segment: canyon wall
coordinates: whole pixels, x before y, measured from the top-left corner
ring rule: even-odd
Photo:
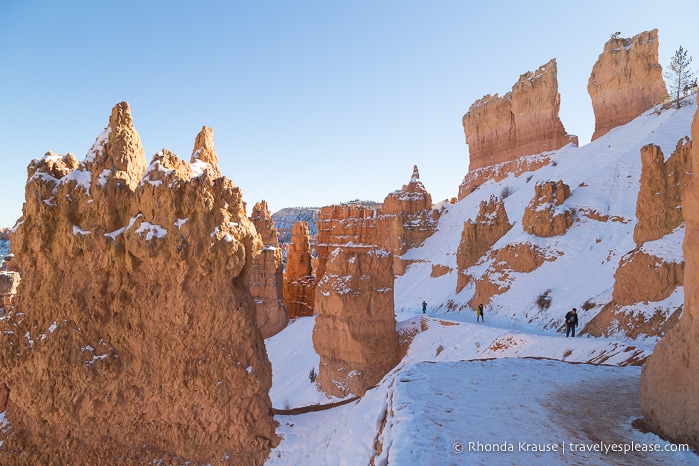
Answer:
[[[288,322],[287,308],[283,303],[283,276],[282,253],[277,240],[277,233],[266,202],[264,200],[255,204],[250,218],[263,243],[263,249],[254,257],[251,271],[249,288],[256,305],[257,324],[264,338],[269,338],[285,328]]]
[[[629,122],[655,105],[662,103],[669,96],[662,76],[662,68],[658,61],[658,31],[655,29],[638,34],[631,38],[620,38],[612,37],[605,45],[602,53],[593,67],[587,86],[592,102],[595,118],[595,130],[591,139],[594,140],[607,133],[614,128]]]
[[[558,91],[556,59],[553,59],[535,71],[522,74],[509,93],[501,97],[488,95],[472,104],[462,120],[470,157],[469,173],[482,168],[514,160],[519,157],[558,149],[572,142],[577,146],[577,137],[567,134],[559,117],[560,97]]]
[[[262,464],[277,441],[268,393],[271,386],[271,368],[255,316],[255,305],[247,286],[253,257],[262,246],[252,224],[245,215],[241,190],[218,172],[211,129],[206,128],[198,135],[190,164],[164,149],[148,165],[127,102],[116,105],[104,132],[100,134],[82,162],[70,154],[61,156],[51,153],[30,163],[23,214],[10,241],[23,277],[13,309],[0,324],[0,378],[10,390],[6,416],[10,427],[2,430],[4,464],[91,464],[144,463],[149,461],[244,464]]]
[[[396,275],[401,275],[407,266],[399,257],[409,249],[418,246],[435,231],[439,212],[432,210],[432,199],[422,183],[417,166],[414,166],[410,181],[400,189],[388,194],[380,208],[373,208],[364,206],[344,205],[323,207],[319,215],[318,226],[318,238],[316,248],[318,255],[317,277],[322,277],[325,271],[325,266],[330,252],[338,246],[347,244],[372,245],[391,252],[394,260],[393,270]]]
[[[344,397],[350,394],[362,396],[367,389],[378,383],[385,374],[397,364],[400,358],[394,311],[394,278],[391,253],[371,246],[346,245],[334,249],[328,258],[326,272],[318,284],[316,302],[318,314],[313,332],[313,347],[320,357],[319,373],[316,381],[317,387],[329,396]]]
[[[687,188],[681,204],[686,224],[686,228],[683,247],[685,260],[684,279],[684,311],[680,320],[656,346],[653,353],[647,361],[641,374],[640,391],[640,403],[646,425],[676,443],[687,443],[699,450],[699,400],[696,383],[699,378],[699,186],[696,175],[692,175],[691,183]],[[699,111],[696,111],[692,126],[692,140],[699,138]],[[691,152],[691,162],[693,166],[699,166],[699,145],[693,145]]]
[[[664,305],[657,305],[654,315],[645,315],[635,312],[633,305],[641,302],[658,303],[669,297],[677,288],[684,285],[684,258],[665,254],[663,242],[680,243],[684,234],[684,220],[681,200],[689,184],[693,169],[691,157],[692,143],[686,136],[678,142],[672,155],[666,160],[659,146],[650,144],[643,147],[640,152],[642,165],[639,191],[636,207],[637,223],[634,230],[634,240],[636,247],[623,256],[615,273],[612,299],[585,327],[581,333],[588,333],[594,336],[608,336],[610,332],[622,332],[631,339],[641,336],[662,336],[678,322],[682,307],[668,311]]]

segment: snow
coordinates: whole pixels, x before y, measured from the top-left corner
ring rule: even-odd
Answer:
[[[90,163],[95,161],[97,157],[101,156],[104,150],[104,146],[107,142],[109,138],[109,134],[111,133],[111,127],[107,127],[104,131],[97,136],[96,140],[88,151],[85,158],[85,162]]]
[[[74,225],[73,224],[72,231],[73,235],[88,235],[92,233],[89,231],[84,230],[78,226]]]
[[[582,328],[611,298],[615,272],[622,257],[637,247],[632,239],[640,174],[640,148],[649,143],[658,144],[667,156],[672,153],[678,140],[688,134],[696,103],[682,108],[648,113],[581,148],[570,146],[547,154],[553,162],[536,171],[487,182],[456,204],[443,204],[436,232],[419,247],[407,251],[401,258],[412,262],[403,275],[396,278],[394,298],[398,333],[413,340],[400,363],[361,398],[344,405],[298,415],[276,415],[281,443],[271,453],[265,464],[366,464],[389,465],[438,464],[629,464],[699,464],[699,456],[659,438],[636,428],[632,422],[643,417],[637,401],[641,367],[636,364],[650,355],[659,338],[642,335],[633,341],[613,329],[610,338],[566,338],[561,331],[563,315],[574,306],[578,308]],[[505,186],[511,191],[503,203],[513,227],[493,248],[521,242],[542,249],[548,260],[532,273],[514,273],[494,278],[510,288],[486,306],[485,323],[477,323],[469,304],[476,290],[471,285],[456,293],[456,253],[465,221],[476,217],[480,202],[502,193]],[[265,341],[273,369],[272,402],[277,410],[337,402],[318,391],[307,375],[312,368],[318,373],[319,359],[312,346],[313,316],[294,319],[283,331]],[[540,239],[523,231],[520,220],[538,182],[560,179],[571,187],[571,196],[558,208],[576,211],[574,224],[564,236]],[[682,262],[683,225],[659,240],[644,243],[642,250],[670,262]],[[679,287],[664,301],[623,307],[621,312],[648,317],[658,312],[667,316],[683,304],[683,287]],[[479,279],[494,261],[487,258],[466,271]],[[452,268],[440,277],[430,277],[433,263]],[[549,309],[540,309],[536,299],[545,294],[552,300]],[[428,302],[428,314],[422,315],[420,302]]]
[[[141,224],[135,232],[143,237],[143,233],[146,233],[146,240],[149,241],[154,238],[163,239],[167,234],[167,230],[160,225],[154,224],[147,222],[142,222]]]
[[[174,225],[175,226],[179,229],[190,219],[186,218],[178,218]]]
[[[90,190],[92,178],[92,174],[90,171],[78,169],[73,170],[64,177],[59,181],[63,184],[67,184],[75,180],[76,186],[81,187],[85,191],[87,195],[90,195]]]
[[[210,169],[211,165],[198,159],[197,158],[194,162],[190,163],[190,164],[193,174],[194,177],[198,177],[202,175],[206,169]]]
[[[137,215],[131,218],[130,219],[128,225],[112,232],[106,233],[103,236],[108,237],[114,240],[116,240],[117,236],[132,228],[135,223],[142,215],[143,214],[137,214]]]
[[[105,186],[109,178],[112,174],[112,171],[108,169],[104,169],[100,174],[98,178],[97,184],[101,187]]]

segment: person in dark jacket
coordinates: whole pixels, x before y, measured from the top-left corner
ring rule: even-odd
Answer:
[[[477,321],[478,323],[479,319],[483,322],[484,322],[484,308],[483,304],[479,304],[478,308],[477,309]]]
[[[565,317],[566,331],[566,336],[567,338],[571,332],[573,337],[575,337],[575,329],[578,325],[578,320],[576,307],[571,310],[567,313]]]
[[[427,305],[427,304],[424,300],[422,303],[422,313],[424,314],[426,313]]]

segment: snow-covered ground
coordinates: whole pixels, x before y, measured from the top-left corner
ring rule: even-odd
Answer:
[[[498,182],[487,182],[457,204],[447,205],[440,218],[437,232],[420,246],[407,252],[402,258],[415,261],[395,283],[395,307],[399,333],[412,341],[403,361],[360,399],[335,408],[296,415],[276,415],[281,443],[271,453],[267,464],[399,465],[502,464],[699,464],[699,456],[639,429],[631,423],[643,417],[637,400],[641,363],[651,353],[658,338],[567,338],[559,330],[565,313],[575,306],[580,310],[581,328],[611,299],[614,273],[622,256],[634,249],[633,232],[641,166],[640,149],[649,142],[659,145],[668,159],[680,138],[689,134],[696,103],[681,108],[646,114],[581,148],[567,147],[550,154],[552,163],[542,169]],[[557,257],[531,273],[513,274],[508,278],[509,291],[495,297],[486,309],[485,323],[475,323],[475,314],[467,306],[475,291],[468,286],[456,294],[456,252],[465,220],[475,218],[480,202],[502,194],[505,187],[510,193],[503,202],[513,227],[494,247],[520,242],[534,244]],[[318,370],[319,358],[312,347],[313,316],[294,320],[284,331],[266,341],[273,368],[272,402],[275,408],[284,409],[336,402],[318,391],[308,376],[310,369]],[[572,187],[564,208],[591,209],[616,221],[599,222],[579,214],[567,235],[541,239],[522,231],[521,218],[538,182],[560,179]],[[670,261],[682,258],[682,227],[659,241],[643,246]],[[680,286],[664,302],[635,305],[629,312],[643,312],[664,307],[672,310],[683,303],[683,290]],[[433,263],[450,267],[453,271],[437,278],[430,276]],[[479,278],[489,266],[487,259],[468,270]],[[546,291],[552,302],[548,309],[541,309],[535,301]],[[423,299],[429,304],[426,316],[418,312]]]
[[[297,415],[276,415],[282,441],[269,457],[267,464],[325,464],[339,465],[380,464],[401,465],[432,464],[699,464],[699,457],[691,451],[670,451],[678,447],[652,434],[642,432],[631,425],[642,416],[637,398],[641,367],[626,365],[648,355],[651,349],[609,339],[573,338],[541,332],[524,333],[481,323],[456,322],[430,316],[400,314],[399,332],[415,333],[410,349],[402,362],[360,400],[327,410]],[[317,369],[318,359],[311,342],[314,317],[298,318],[289,327],[267,341],[274,374],[271,395],[275,408],[286,409],[338,401],[326,398],[307,377],[311,368]],[[663,451],[628,451],[659,448]]]

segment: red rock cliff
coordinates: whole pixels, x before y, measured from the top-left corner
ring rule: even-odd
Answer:
[[[362,245],[372,245],[392,252],[394,260],[394,272],[398,275],[403,274],[405,266],[398,256],[404,254],[407,250],[420,244],[435,231],[438,213],[432,210],[432,199],[422,183],[417,166],[414,166],[410,182],[387,196],[380,209],[348,205],[323,207],[319,215],[318,226],[318,261],[317,276],[322,277],[325,271],[325,266],[329,253],[338,246],[350,243]]]
[[[676,443],[687,443],[699,450],[699,398],[697,390],[697,380],[699,380],[699,186],[695,173],[682,201],[682,205],[686,226],[685,238],[683,247],[685,259],[684,282],[684,311],[681,319],[656,346],[653,353],[644,366],[641,377],[640,390],[640,403],[647,426],[659,432]],[[695,114],[692,126],[692,140],[699,138],[699,111]],[[692,166],[699,166],[699,145],[693,145],[691,152]]]
[[[523,74],[515,84],[510,92],[502,97],[487,95],[473,104],[462,120],[470,157],[469,171],[513,160],[521,156],[556,150],[572,142],[577,145],[577,137],[567,134],[559,117],[560,97],[558,92],[556,59],[553,59],[535,71]]]
[[[210,138],[195,147],[191,165],[163,149],[147,167],[127,102],[116,105],[107,126],[79,165],[73,156],[48,155],[29,164],[24,212],[10,243],[24,276],[13,310],[1,323],[0,377],[10,389],[10,402],[6,413],[11,429],[3,435],[4,462],[27,464],[110,464],[116,461],[140,463],[149,461],[245,464],[261,464],[278,441],[270,411],[271,368],[255,318],[255,306],[247,286],[252,255],[262,246],[244,211],[241,192],[230,180],[218,174]],[[210,149],[209,158],[202,160],[203,149]]]
[[[588,92],[591,96],[595,119],[595,130],[591,140],[596,139],[618,126],[627,123],[655,105],[663,102],[668,96],[662,73],[662,68],[658,62],[658,31],[655,29],[650,31],[641,33],[631,38],[612,38],[604,45],[604,50],[593,67],[588,83]]]

